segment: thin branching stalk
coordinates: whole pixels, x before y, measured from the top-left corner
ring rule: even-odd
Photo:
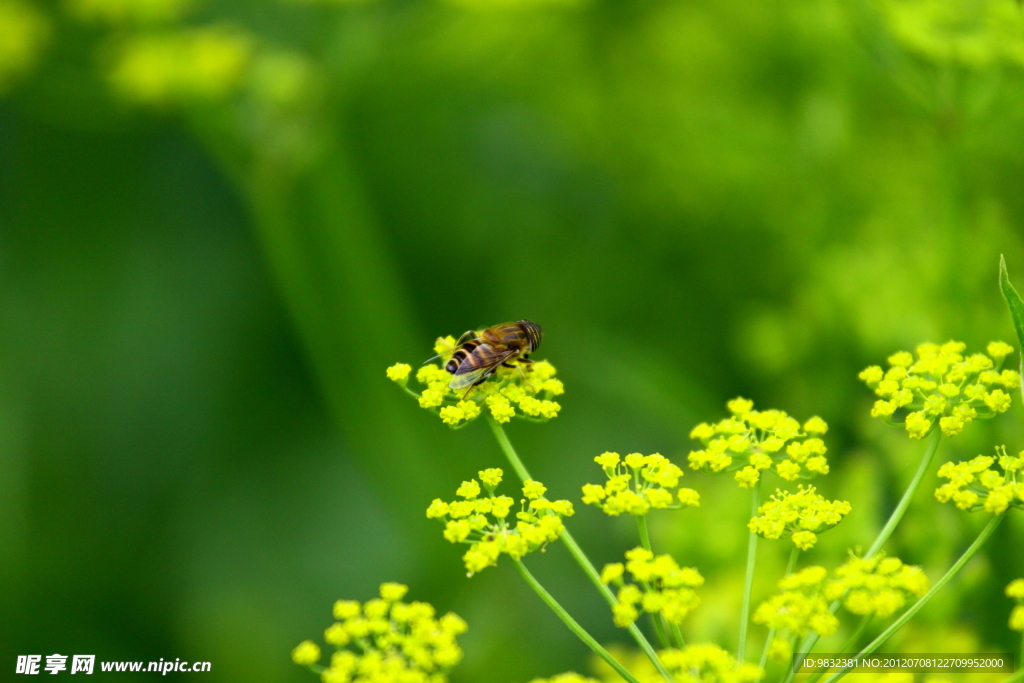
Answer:
[[[942,435],[938,428],[934,428],[928,437],[922,457],[917,470],[898,504],[865,555],[865,560],[873,557],[890,537],[901,520],[927,473],[930,469]],[[812,632],[802,642],[798,651],[794,655],[809,654],[813,649],[819,638],[817,633]],[[836,614],[841,603],[841,598],[831,602],[830,609],[831,614]],[[790,683],[794,674],[792,670],[781,683]]]
[[[663,648],[669,646],[669,642],[666,631],[666,626],[662,619],[661,615],[657,613],[650,613],[649,615],[652,626]],[[642,547],[649,552],[653,553],[646,517],[646,515],[635,515],[637,521],[638,531]]]
[[[929,600],[945,586],[977,552],[996,529],[1004,517],[1003,513],[994,516],[982,530],[974,541],[946,573],[935,584],[932,588],[868,645],[856,655],[855,660],[872,653],[883,644],[927,604]],[[846,674],[851,667],[844,667],[827,679],[824,683],[834,683]]]
[[[847,653],[856,648],[858,642],[872,619],[873,615],[871,612],[863,616],[857,627],[851,635],[843,645],[837,652],[842,653]]]
[[[737,650],[737,660],[741,663],[745,661],[745,652],[749,620],[751,597],[756,559],[758,535],[750,530],[748,540],[747,559],[739,629],[739,640]],[[756,517],[760,501],[761,478],[752,486],[751,499],[751,518]]]
[[[636,678],[588,633],[558,602],[554,597],[550,595],[520,560],[515,560],[515,565],[526,582],[548,606],[566,625],[576,635],[601,658],[606,662],[624,679],[630,683],[639,683]]]
[[[762,679],[763,677],[763,672],[767,662],[768,652],[771,644],[775,636],[776,630],[773,626],[769,631],[764,645],[759,664],[762,671]],[[789,557],[784,576],[787,576],[793,573],[795,568],[800,551],[799,547],[794,545]]]
[[[566,528],[561,535],[561,539],[573,557],[610,606],[614,606],[619,603],[613,592],[601,581],[599,573]],[[523,482],[532,478],[517,454],[500,424],[489,413],[486,417],[498,443],[513,469]],[[628,627],[628,631],[667,682],[673,683],[674,679],[664,666],[653,647],[634,622]]]

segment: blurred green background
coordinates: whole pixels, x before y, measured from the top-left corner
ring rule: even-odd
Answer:
[[[872,396],[855,378],[859,369],[924,340],[1016,341],[996,285],[999,253],[1024,286],[1024,22],[1015,0],[353,0],[341,2],[246,0],[0,0],[0,660],[7,669],[19,653],[93,653],[103,660],[208,659],[213,681],[309,681],[311,675],[289,662],[290,647],[327,627],[335,598],[369,599],[383,580],[410,583],[412,597],[461,614],[471,625],[453,681],[513,682],[588,666],[587,652],[505,563],[467,580],[460,555],[422,511],[481,468],[505,464],[484,424],[453,433],[384,378],[387,364],[425,360],[436,337],[523,316],[545,325],[543,356],[556,365],[567,389],[557,421],[508,428],[527,465],[558,496],[578,500],[580,485],[602,478],[591,458],[605,450],[660,452],[683,464],[694,423],[720,418],[731,396],[827,421],[832,472],[818,487],[854,503],[854,513],[801,561],[839,565],[849,548],[868,545],[913,472],[922,446],[867,416]],[[748,501],[729,478],[689,473],[683,483],[702,491],[701,509],[652,516],[654,543],[709,579],[684,634],[735,648]],[[1005,583],[1024,574],[1024,522],[1013,513],[982,553],[892,644],[909,651],[1012,650]],[[937,578],[979,529],[981,519],[933,501],[933,474],[888,549]],[[603,642],[626,642],[595,592],[559,544],[527,561],[546,585]],[[1024,446],[1020,404],[943,442],[938,462]],[[598,566],[636,544],[634,525],[580,505],[569,526]],[[788,552],[785,542],[765,542],[754,600],[770,595]],[[759,654],[765,630],[754,626],[750,649]]]

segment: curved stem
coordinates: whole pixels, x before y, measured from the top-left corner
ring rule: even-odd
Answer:
[[[855,648],[857,643],[869,624],[873,616],[872,612],[864,615],[854,632],[837,652],[842,653],[846,653]]]
[[[924,453],[917,470],[906,491],[885,525],[863,558],[868,559],[875,555],[889,538],[902,518],[930,467],[942,436],[941,430],[934,428],[928,437]]]
[[[909,506],[926,473],[930,468],[941,439],[941,432],[938,428],[934,428],[928,437],[922,458],[915,473],[904,494],[894,510],[865,555],[865,559],[872,557],[877,553],[892,534]],[[817,633],[812,632],[804,639],[797,654],[809,654],[813,649],[819,638]],[[830,612],[835,615],[842,601],[838,599],[832,602],[830,606]],[[791,672],[782,683],[789,683],[795,672]]]
[[[752,588],[756,558],[758,536],[755,532],[749,531],[746,570],[741,610],[739,633],[739,641],[737,649],[737,660],[741,663],[745,661],[745,654],[749,617]],[[756,517],[760,501],[761,477],[752,487],[751,500],[751,518]]]
[[[1001,683],[1021,683],[1024,679],[1024,666],[1022,666],[1020,670],[1007,678]]]
[[[762,671],[762,679],[764,669],[766,665],[769,648],[775,636],[776,630],[773,626],[769,630],[761,656],[759,666]],[[784,577],[793,573],[800,551],[801,550],[795,544],[790,554]]]
[[[1001,514],[993,517],[972,543],[939,581],[881,634],[867,646],[856,655],[857,659],[872,653],[909,621],[936,594],[950,581],[975,554],[999,525],[1005,515]],[[833,683],[847,673],[851,667],[845,667],[826,680],[825,683]]]
[[[561,539],[573,557],[610,606],[614,606],[619,603],[613,592],[601,581],[599,573],[566,528],[561,535]],[[498,443],[513,469],[521,480],[525,481],[532,478],[521,461],[500,424],[488,413],[486,417]],[[662,676],[671,683],[674,679],[664,666],[651,644],[634,623],[628,627],[628,631]]]
[[[630,683],[639,683],[635,677],[591,636],[557,601],[554,597],[550,595],[524,565],[521,560],[515,560],[515,565],[524,579],[538,595],[566,625],[576,635],[601,658],[606,662],[624,679]]]

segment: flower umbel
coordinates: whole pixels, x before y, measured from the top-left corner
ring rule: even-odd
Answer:
[[[651,508],[670,509],[698,506],[700,501],[699,492],[688,488],[676,488],[680,479],[685,473],[661,454],[643,455],[634,452],[621,459],[618,453],[607,452],[594,458],[603,468],[608,480],[605,484],[585,484],[582,489],[584,503],[598,506],[608,515],[615,516],[625,513],[637,515],[646,514]]]
[[[1024,452],[1016,456],[1008,456],[1004,447],[996,447],[996,456],[979,455],[971,460],[957,463],[947,462],[938,471],[939,477],[950,480],[935,490],[935,496],[941,502],[953,502],[959,509],[973,511],[982,509],[993,514],[1001,514],[1009,507],[1024,508],[1024,482],[1020,473],[1024,466]],[[1001,472],[994,466],[998,463]]]
[[[422,408],[436,412],[444,423],[456,428],[464,426],[478,417],[485,408],[499,423],[506,423],[515,417],[537,422],[547,421],[557,415],[562,407],[553,398],[565,392],[561,381],[555,378],[556,368],[546,361],[512,367],[500,367],[492,378],[475,387],[470,392],[450,390],[449,385],[453,376],[445,370],[444,365],[456,349],[456,340],[449,336],[437,340],[434,349],[441,361],[437,364],[425,364],[415,374],[416,381],[425,387],[418,394],[407,386],[411,367],[403,363],[398,363],[386,369],[387,377],[397,383],[417,400]]]
[[[463,557],[469,577],[496,563],[502,552],[517,560],[529,553],[542,549],[550,542],[558,539],[564,530],[562,518],[575,514],[572,503],[566,500],[550,501],[543,496],[547,489],[539,481],[527,480],[522,489],[524,498],[520,500],[520,511],[516,513],[517,521],[514,526],[508,520],[515,502],[510,496],[495,496],[494,490],[501,481],[503,473],[496,467],[477,473],[487,492],[487,497],[480,497],[481,485],[474,479],[464,482],[456,492],[462,499],[448,503],[436,498],[426,510],[426,517],[445,520],[444,538],[452,543],[469,543],[470,547]]]
[[[704,448],[690,453],[688,457],[691,468],[712,471],[735,471],[735,478],[741,487],[751,487],[759,480],[762,470],[773,469],[782,478],[790,481],[828,473],[829,467],[824,456],[827,450],[821,436],[828,430],[827,424],[820,418],[814,416],[801,426],[799,422],[781,410],[753,411],[753,401],[737,398],[728,402],[727,406],[732,416],[713,424],[701,423],[691,431],[690,437],[702,441]]]
[[[777,539],[789,536],[795,545],[802,550],[807,550],[816,543],[818,534],[838,524],[851,509],[850,503],[846,501],[829,501],[817,494],[813,486],[805,487],[801,485],[796,493],[777,490],[770,500],[758,508],[758,516],[751,519],[748,525],[749,529],[767,539]]]
[[[781,592],[760,604],[752,617],[754,622],[776,629],[778,638],[784,631],[791,637],[801,637],[812,631],[822,637],[826,637],[835,632],[838,626],[838,619],[830,612],[823,589],[827,572],[822,566],[811,566],[781,579],[778,584]],[[778,659],[789,658],[788,648],[772,647],[769,652]]]
[[[1008,624],[1009,628],[1016,631],[1024,631],[1024,578],[1018,578],[1008,584],[1005,590],[1006,595],[1016,601],[1016,605],[1011,613]]]
[[[986,352],[963,356],[966,346],[963,342],[949,341],[942,345],[927,343],[917,346],[916,357],[905,351],[897,352],[888,358],[889,369],[883,371],[880,366],[869,366],[858,375],[879,397],[870,413],[892,424],[902,423],[912,438],[922,438],[930,432],[936,422],[946,436],[958,435],[967,423],[975,419],[987,419],[1008,409],[1011,401],[1009,390],[1019,387],[1020,377],[1016,370],[999,370],[1005,357],[1013,351],[1012,347],[1002,342],[991,342]]]
[[[880,553],[870,558],[853,557],[835,570],[835,578],[825,584],[824,594],[827,600],[843,599],[843,605],[853,614],[887,617],[904,607],[909,599],[923,596],[928,591],[928,579],[921,567],[907,565],[897,558]]]
[[[311,641],[303,641],[292,652],[292,661],[321,673],[323,683],[392,683],[398,681],[413,683],[446,683],[448,671],[462,659],[462,652],[455,639],[467,630],[466,622],[452,612],[435,619],[435,610],[430,604],[422,602],[405,603],[401,601],[408,589],[403,584],[385,583],[380,586],[380,597],[361,604],[357,601],[339,600],[334,606],[334,615],[337,621],[326,629],[324,636],[326,642],[335,648],[328,668],[322,669],[316,665],[320,658],[320,648]]]
[[[715,644],[707,643],[689,645],[682,649],[668,649],[660,652],[661,660],[673,677],[676,683],[753,683],[761,678],[762,672],[761,668],[751,663],[740,663],[727,651]]]
[[[616,563],[606,565],[602,570],[601,579],[606,584],[619,585],[618,602],[613,608],[613,618],[616,625],[623,628],[630,626],[639,616],[640,611],[661,614],[669,623],[681,624],[687,614],[700,604],[700,600],[693,589],[702,586],[705,580],[695,568],[680,567],[670,555],[654,556],[649,550],[639,547],[626,552],[626,564]],[[624,582],[625,571],[629,573],[634,583]]]

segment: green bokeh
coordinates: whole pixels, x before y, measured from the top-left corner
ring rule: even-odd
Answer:
[[[588,665],[587,652],[505,563],[467,580],[459,555],[422,511],[477,471],[505,462],[483,423],[453,433],[385,380],[385,366],[428,358],[435,337],[523,316],[545,325],[543,349],[567,386],[561,416],[546,425],[515,424],[507,430],[532,472],[558,496],[578,500],[579,487],[602,477],[591,459],[604,450],[660,452],[683,464],[693,424],[720,418],[731,396],[826,420],[832,473],[818,485],[828,495],[851,500],[855,512],[804,558],[833,568],[855,546],[867,546],[912,475],[922,445],[868,417],[872,395],[855,379],[859,369],[924,340],[1016,341],[996,281],[999,254],[1024,286],[1024,74],[981,30],[971,53],[943,33],[930,53],[913,37],[928,30],[929,3],[913,3],[925,27],[888,20],[893,3],[827,0],[590,2],[253,2],[209,0],[171,23],[83,20],[67,8],[89,3],[28,2],[48,24],[33,59],[16,60],[0,48],[0,516],[0,666],[9,672],[17,653],[93,653],[105,660],[209,659],[212,681],[310,681],[287,657],[297,641],[320,637],[335,598],[368,599],[382,580],[409,583],[412,597],[461,614],[471,625],[453,682],[511,683]],[[690,641],[713,640],[734,649],[746,540],[747,498],[730,479],[688,473],[683,484],[702,491],[701,509],[652,516],[654,543],[704,573],[703,604],[683,628]],[[1012,513],[989,545],[892,646],[954,652],[1017,647],[1002,587],[1024,572],[1024,520]],[[132,38],[225,23],[252,39],[254,71],[216,98],[181,91],[154,105],[112,86],[107,74]],[[932,474],[888,550],[938,577],[981,527],[982,519],[934,502]],[[539,578],[602,642],[626,642],[600,599],[560,545],[527,559]],[[1018,401],[1007,414],[942,443],[938,462],[1024,446]],[[597,565],[636,544],[634,525],[579,505],[570,527]],[[764,542],[754,600],[771,593],[789,549]],[[754,626],[750,649],[759,654],[765,629]]]

